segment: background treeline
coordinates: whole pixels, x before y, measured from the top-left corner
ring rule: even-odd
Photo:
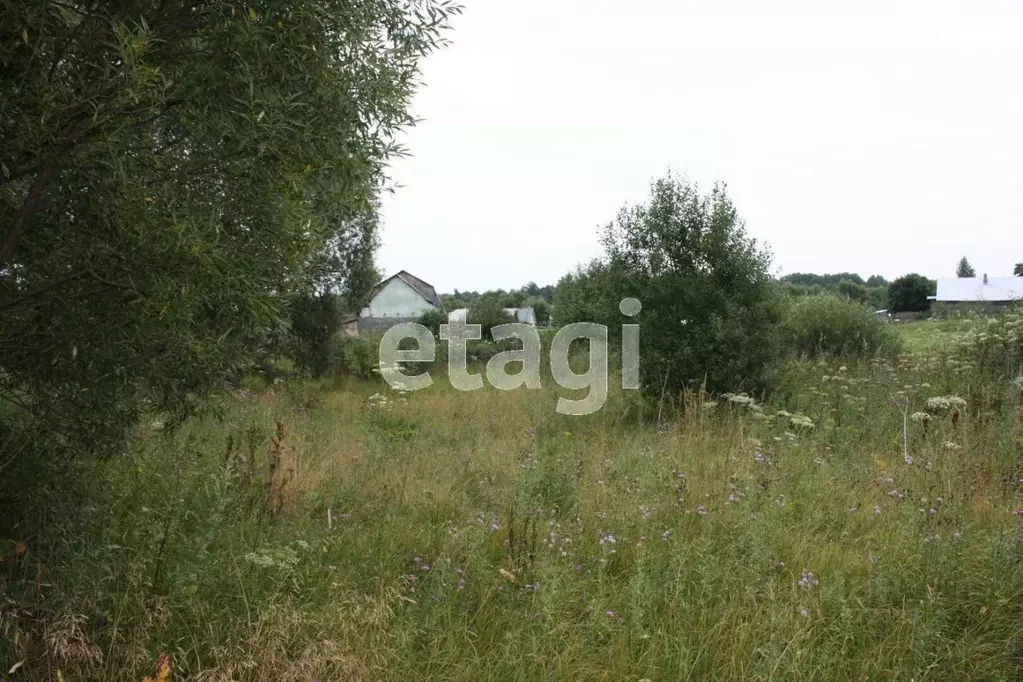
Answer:
[[[837,294],[847,299],[862,302],[877,310],[887,308],[889,303],[888,289],[890,282],[880,275],[871,275],[865,281],[859,274],[846,272],[833,274],[794,273],[781,277],[779,281],[785,292],[793,296],[810,295],[827,292]]]
[[[555,285],[540,286],[531,281],[519,288],[506,291],[502,289],[490,290],[483,292],[454,290],[453,294],[442,294],[441,299],[448,311],[464,308],[471,310],[486,305],[493,307],[510,308],[533,307],[538,325],[545,326],[550,322],[555,290]]]

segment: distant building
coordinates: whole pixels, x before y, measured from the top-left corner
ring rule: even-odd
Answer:
[[[954,303],[980,303],[1003,304],[1018,300],[1023,299],[1023,278],[1014,276],[1000,277],[990,277],[986,274],[980,277],[937,279],[937,294],[931,299],[937,302]]]
[[[403,270],[379,283],[373,290],[369,303],[360,312],[358,316],[351,316],[343,322],[344,332],[349,335],[356,335],[367,332],[383,331],[399,323],[414,321],[430,310],[446,312],[434,286]]]
[[[535,326],[537,325],[536,315],[533,307],[523,307],[519,308],[505,308],[503,311],[518,322],[528,324]]]

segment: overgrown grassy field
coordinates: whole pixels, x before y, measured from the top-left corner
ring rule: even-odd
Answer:
[[[956,338],[965,330],[970,328],[976,322],[970,318],[959,319],[954,318],[941,320],[924,320],[898,324],[899,331],[907,348],[911,351],[924,352],[938,349]]]
[[[228,680],[594,679],[623,680],[1017,680],[1023,678],[1023,386],[976,380],[973,368],[923,351],[896,360],[803,362],[785,369],[785,388],[763,406],[757,397],[689,395],[687,410],[663,409],[660,418],[639,419],[633,394],[614,393],[605,410],[585,418],[555,414],[556,389],[459,393],[443,383],[403,397],[379,382],[333,386],[287,383],[222,396],[224,419],[191,423],[172,433],[155,422],[139,430],[127,466],[81,462],[75,473],[90,492],[89,504],[62,532],[32,542],[27,555],[3,571],[2,672],[24,660],[13,679],[135,680],[151,674],[157,656],[172,654],[171,679]]]

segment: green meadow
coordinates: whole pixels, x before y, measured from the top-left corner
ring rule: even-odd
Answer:
[[[83,460],[69,467],[88,494],[84,506],[67,496],[49,502],[53,520],[76,509],[4,572],[3,657],[33,661],[11,679],[138,680],[154,673],[154,660],[170,654],[170,679],[217,680],[622,680],[892,680],[1019,679],[1023,673],[1023,383],[982,378],[979,368],[921,338],[942,325],[901,326],[912,349],[893,359],[791,361],[772,397],[691,393],[655,418],[637,418],[641,406],[632,392],[613,391],[603,411],[584,417],[559,416],[553,407],[560,389],[458,392],[441,379],[428,389],[403,395],[379,380],[252,382],[215,399],[221,415],[171,429],[156,421],[141,426],[130,442],[130,466]]]

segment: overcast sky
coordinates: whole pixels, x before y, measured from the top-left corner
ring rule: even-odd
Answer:
[[[597,227],[611,220],[621,204],[644,201],[651,180],[674,168],[706,188],[725,180],[751,235],[772,247],[776,271],[879,273],[891,278],[914,270],[932,277],[952,276],[957,259],[966,254],[979,273],[1008,276],[1023,256],[1023,6],[1019,0],[810,2],[739,0],[465,0],[465,13],[455,20],[449,47],[423,62],[424,87],[414,100],[413,113],[424,120],[403,139],[412,157],[394,162],[391,178],[402,187],[383,200],[384,232],[379,264],[388,275],[405,268],[443,291],[517,287],[530,280],[546,285],[599,253]]]

